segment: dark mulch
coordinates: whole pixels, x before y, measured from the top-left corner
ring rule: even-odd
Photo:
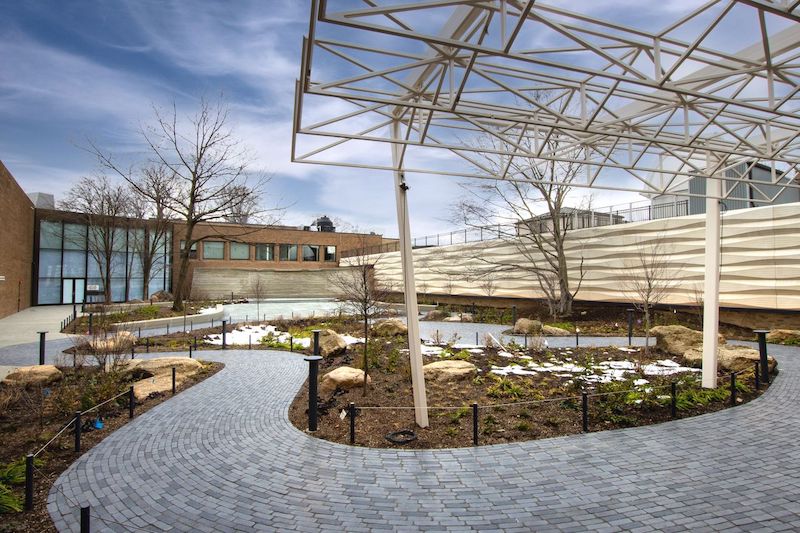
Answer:
[[[479,441],[480,445],[514,442],[582,433],[581,391],[585,387],[579,381],[552,373],[523,376],[494,377],[488,373],[492,365],[503,366],[520,361],[500,357],[494,352],[487,355],[470,355],[468,360],[482,370],[478,378],[446,383],[426,379],[430,426],[424,429],[416,428],[413,409],[405,408],[413,404],[407,352],[392,354],[391,344],[379,350],[377,341],[369,346],[382,354],[370,358],[372,384],[365,396],[362,388],[337,392],[332,398],[320,398],[319,430],[313,435],[322,439],[348,444],[350,419],[346,412],[351,401],[357,405],[356,430],[356,445],[374,447],[417,448],[443,448],[473,446],[472,402],[479,404]],[[682,376],[647,376],[651,393],[631,396],[629,403],[624,400],[626,393],[618,393],[633,387],[632,380],[642,376],[633,375],[625,382],[585,386],[589,393],[618,392],[610,395],[590,397],[589,430],[594,431],[644,425],[671,420],[670,403],[667,399],[654,400],[657,395],[670,395],[670,382]],[[607,348],[571,348],[571,355],[562,350],[529,351],[528,355],[540,363],[548,362],[553,354],[560,360],[569,357],[577,364],[609,359],[624,360],[631,355],[642,364],[661,359],[681,360],[656,351],[649,355],[629,354]],[[307,430],[308,391],[305,384],[290,407],[290,418],[295,427]],[[700,406],[684,406],[678,413],[679,418],[716,411],[729,406],[727,392],[724,397]],[[324,360],[319,375],[341,365],[361,366],[361,354],[357,352]],[[738,393],[739,404],[756,398],[764,389],[755,392],[752,372],[745,372],[738,378],[748,389]],[[407,444],[393,444],[386,439],[386,434],[407,429],[415,430],[417,439]],[[720,387],[727,390],[728,376],[720,374]],[[645,404],[633,404],[638,397],[645,398]],[[425,363],[437,360],[426,356]]]
[[[81,453],[74,453],[74,433],[70,427],[39,456],[43,462],[35,474],[33,511],[0,515],[0,532],[52,532],[56,531],[46,508],[48,495],[53,483],[64,470],[84,453],[129,421],[127,406],[114,404],[103,418],[104,429],[81,432]],[[22,406],[10,406],[0,414],[0,435],[3,444],[0,450],[0,464],[4,464],[36,451],[67,423],[63,418],[48,417],[41,426],[31,418],[31,413]],[[186,380],[179,388],[178,393],[212,376],[223,368],[225,364],[213,362],[204,372]],[[171,393],[155,395],[136,405],[135,416],[139,416],[171,397]],[[24,501],[24,487],[14,487],[15,492]],[[51,385],[54,392],[58,384]]]

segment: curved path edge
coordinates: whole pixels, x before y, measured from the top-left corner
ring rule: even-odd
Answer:
[[[79,506],[91,505],[93,531],[375,531],[444,531],[449,530],[564,531],[793,530],[800,529],[800,413],[797,409],[800,349],[770,345],[770,354],[778,357],[781,373],[769,390],[757,400],[736,408],[657,425],[520,443],[468,448],[419,451],[349,447],[313,438],[296,429],[288,420],[288,407],[306,377],[307,365],[298,355],[268,351],[230,351],[202,354],[225,363],[224,370],[136,418],[78,459],[58,479],[49,494],[48,509],[59,531],[79,531]]]

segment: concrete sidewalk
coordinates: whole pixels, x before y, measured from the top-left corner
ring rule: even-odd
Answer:
[[[61,321],[73,312],[73,305],[59,305],[57,306],[43,306],[31,307],[4,318],[0,320],[0,347],[17,345],[27,343],[38,342],[39,336],[38,331],[48,331],[47,340],[68,338],[68,336],[59,332]]]

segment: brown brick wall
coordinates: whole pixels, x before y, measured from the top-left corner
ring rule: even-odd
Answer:
[[[225,241],[223,260],[203,260],[203,242],[197,243],[197,259],[191,262],[188,282],[191,286],[192,274],[194,267],[206,269],[232,269],[255,270],[261,269],[278,270],[310,270],[327,269],[338,266],[338,260],[342,252],[365,246],[370,247],[380,245],[384,240],[381,235],[308,231],[283,227],[264,227],[227,224],[201,224],[194,229],[193,238],[206,237],[211,241],[218,240]],[[255,261],[255,247],[251,246],[249,260],[230,260],[230,242],[240,242],[252,245],[259,244],[274,244],[274,261]],[[177,281],[177,269],[179,264],[180,242],[185,237],[185,225],[177,222],[174,226],[173,243],[173,282]],[[297,244],[298,261],[279,261],[279,244]],[[308,262],[302,260],[302,244],[320,245],[320,261]],[[337,246],[337,262],[323,262],[324,252],[323,246]]]
[[[31,270],[33,242],[34,208],[32,203],[4,165],[0,161],[0,233],[0,276],[4,276],[5,280],[0,282],[0,318],[4,317],[30,306],[32,274]]]

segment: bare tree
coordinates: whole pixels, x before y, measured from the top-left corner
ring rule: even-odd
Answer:
[[[659,234],[649,242],[641,240],[636,243],[636,249],[634,257],[625,263],[627,275],[623,283],[625,292],[632,296],[632,304],[645,315],[645,353],[649,353],[649,343],[652,311],[658,304],[662,302],[676,283],[675,269],[681,270],[681,266],[675,263],[666,245],[664,236]]]
[[[368,355],[369,321],[377,316],[383,309],[386,294],[374,281],[374,269],[379,260],[377,255],[359,255],[352,258],[349,263],[330,279],[344,304],[344,309],[362,320],[364,333],[363,362],[364,375],[363,394],[367,394]],[[366,241],[363,241],[361,248],[366,250]]]
[[[132,248],[141,267],[143,280],[142,299],[146,300],[149,296],[149,282],[167,266],[167,255],[171,253],[167,245],[171,221],[169,217],[173,180],[169,170],[165,165],[152,164],[143,168],[136,182],[136,186],[129,185],[133,215],[142,222],[142,227],[132,233]],[[164,259],[159,261],[159,256]]]
[[[255,279],[251,281],[250,286],[250,291],[256,301],[257,312],[256,316],[258,322],[260,315],[260,300],[264,297],[266,290],[266,285],[263,281],[261,275],[256,271]]]
[[[67,191],[65,199],[60,204],[61,208],[78,213],[82,221],[88,228],[86,249],[97,266],[103,285],[105,302],[112,302],[112,291],[111,282],[120,269],[126,267],[124,262],[120,265],[119,261],[115,261],[115,252],[126,250],[126,235],[131,209],[130,197],[125,186],[111,183],[106,176],[102,174],[93,178],[83,177]],[[84,236],[80,235],[65,235],[66,239],[76,239],[83,246]]]
[[[199,241],[211,238],[229,238],[230,233],[196,236],[195,229],[198,224],[217,221],[222,222],[252,215],[252,211],[268,178],[261,175],[253,175],[247,171],[250,160],[245,149],[229,128],[228,107],[220,100],[212,104],[203,98],[198,112],[185,123],[179,122],[175,106],[167,113],[155,109],[155,123],[141,131],[153,163],[164,168],[170,178],[171,197],[167,207],[171,214],[185,225],[185,245],[180,253],[173,286],[174,292],[173,310],[180,311],[188,291],[187,282],[191,249]],[[91,150],[106,167],[116,172],[141,194],[153,201],[154,191],[142,187],[131,171],[122,167],[92,143]]]

